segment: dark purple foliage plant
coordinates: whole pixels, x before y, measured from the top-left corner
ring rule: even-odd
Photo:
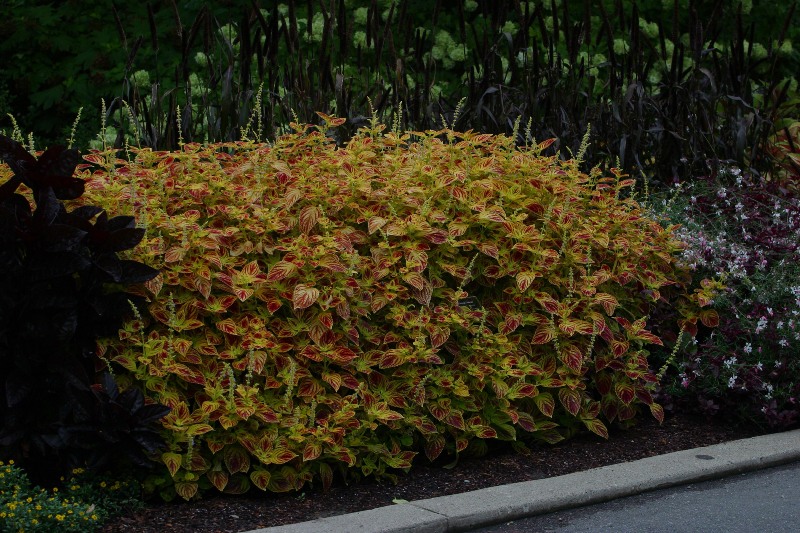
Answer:
[[[52,483],[75,466],[106,469],[132,463],[141,466],[148,464],[146,455],[159,447],[159,438],[154,424],[169,411],[161,405],[146,405],[140,391],[131,389],[120,392],[95,355],[97,337],[115,332],[134,297],[124,291],[125,287],[152,279],[158,271],[136,261],[121,259],[116,255],[137,245],[144,234],[131,217],[109,217],[101,208],[85,205],[69,212],[62,201],[76,199],[84,193],[84,181],[72,175],[81,160],[78,151],[52,146],[37,158],[16,141],[0,135],[0,157],[10,170],[10,177],[0,188],[0,460],[14,460],[26,469],[36,483]],[[0,177],[9,173],[1,166]]]

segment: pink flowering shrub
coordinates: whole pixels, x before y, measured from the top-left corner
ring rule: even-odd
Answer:
[[[680,259],[698,274],[715,276],[724,280],[727,289],[715,299],[713,306],[720,314],[720,325],[711,333],[687,339],[662,383],[667,405],[754,423],[765,427],[782,428],[796,425],[800,419],[800,266],[800,199],[772,182],[765,181],[735,168],[722,170],[718,175],[699,179],[684,187],[674,198],[656,206],[672,221],[683,223],[675,233],[689,245]]]

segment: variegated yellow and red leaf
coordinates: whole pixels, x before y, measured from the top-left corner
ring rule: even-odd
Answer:
[[[567,388],[563,388],[558,391],[559,399],[561,403],[568,412],[574,416],[575,416],[580,412],[581,404],[581,395],[579,391]]]
[[[431,462],[437,459],[445,447],[445,440],[443,436],[439,434],[434,434],[429,436],[424,445],[424,449],[426,456]]]
[[[346,118],[336,117],[330,116],[322,112],[317,111],[316,114],[322,118],[328,127],[338,127],[346,122]]]
[[[183,258],[187,250],[186,248],[176,246],[169,249],[165,252],[164,259],[165,263],[173,263],[180,262]]]
[[[516,281],[519,292],[525,292],[532,284],[535,280],[538,274],[528,271],[523,272],[519,272],[516,276]]]
[[[528,383],[521,382],[515,384],[511,386],[506,396],[509,399],[514,399],[522,397],[528,397],[533,398],[538,394],[538,390],[536,386]]]
[[[664,419],[664,410],[662,406],[656,403],[651,403],[649,406],[651,412],[654,417],[659,423],[663,423]]]
[[[324,354],[326,357],[342,365],[348,364],[358,356],[354,351],[346,347],[339,346],[330,351],[326,351]]]
[[[412,272],[408,272],[403,275],[404,281],[418,290],[422,290],[425,285],[425,278],[418,272],[413,271]]]
[[[216,323],[216,327],[221,331],[230,335],[236,336],[240,335],[239,329],[236,323],[231,318],[227,318]]]
[[[476,437],[484,439],[492,439],[497,438],[497,431],[493,428],[489,426],[483,425],[473,426],[472,430],[474,431]]]
[[[489,243],[480,243],[477,248],[483,253],[493,258],[498,258],[499,254],[499,249],[497,245]]]
[[[522,411],[518,412],[518,418],[516,424],[520,426],[524,430],[528,432],[534,432],[538,430],[537,424],[533,418],[529,413]]]
[[[450,407],[444,407],[438,403],[431,403],[427,406],[429,411],[437,420],[443,421],[450,411]]]
[[[572,343],[562,345],[562,349],[559,357],[564,364],[575,373],[580,373],[582,369],[584,357],[580,347]]]
[[[407,355],[406,350],[394,349],[383,351],[379,364],[379,368],[383,369],[396,367],[404,363]]]
[[[610,294],[604,293],[597,293],[594,297],[594,302],[601,304],[605,311],[608,316],[612,316],[616,308],[619,304],[617,298]]]
[[[162,453],[161,458],[162,462],[166,465],[172,477],[174,477],[177,472],[180,468],[182,463],[182,456],[179,454],[170,452]]]
[[[222,413],[217,420],[220,425],[225,430],[230,429],[238,424],[241,419],[238,415],[234,415],[226,413]]]
[[[540,324],[537,328],[532,339],[531,338],[531,343],[537,345],[546,344],[552,341],[555,337],[555,331],[553,327],[549,324]]]
[[[637,333],[635,337],[640,340],[661,346],[663,346],[663,343],[659,337],[650,332],[646,330],[642,330]]]
[[[321,210],[316,206],[306,206],[301,209],[299,217],[299,226],[301,231],[306,234],[310,233],[313,228],[317,223],[322,214]]]
[[[565,318],[560,321],[558,325],[559,329],[571,336],[577,333],[587,335],[591,335],[594,330],[593,324],[583,320],[572,318]]]
[[[700,311],[699,318],[703,325],[710,328],[717,327],[720,320],[717,311],[710,309]]]
[[[373,234],[374,233],[384,226],[388,222],[385,218],[377,216],[371,216],[368,221],[368,234]]]
[[[282,448],[276,448],[265,454],[260,457],[265,464],[284,464],[290,461],[296,457],[298,457],[298,455],[287,448],[280,447]]]
[[[617,339],[613,339],[611,343],[612,352],[615,357],[620,357],[624,354],[627,353],[630,347],[630,343],[627,341],[622,341]]]
[[[249,455],[245,449],[239,445],[229,445],[224,449],[223,456],[223,460],[230,474],[234,474],[238,472],[247,473],[250,468],[250,459]]]
[[[431,328],[430,333],[431,345],[433,348],[437,348],[443,345],[448,339],[450,335],[450,328],[446,326],[440,326]]]
[[[308,378],[303,378],[298,385],[296,395],[302,397],[309,397],[313,398],[324,392],[324,388],[314,379]]]
[[[318,265],[334,272],[344,272],[347,270],[341,262],[337,256],[331,254],[327,254],[318,260]]]
[[[262,491],[266,491],[270,481],[271,475],[267,470],[263,469],[255,469],[249,473],[249,477],[253,484]]]
[[[632,385],[628,383],[616,383],[614,387],[615,393],[617,397],[621,401],[626,405],[628,405],[634,400],[635,396],[635,391]]]
[[[540,392],[539,394],[533,397],[534,402],[543,415],[547,416],[548,418],[553,416],[554,411],[555,407],[555,402],[553,396],[548,392]]]
[[[325,312],[320,314],[317,318],[320,323],[328,330],[332,329],[333,325],[333,318],[331,312]]]
[[[294,309],[304,309],[309,307],[314,304],[320,295],[320,291],[314,287],[304,284],[297,284],[294,289],[292,298],[293,300]]]
[[[534,296],[537,302],[549,313],[553,314],[558,313],[559,309],[558,303],[553,297],[546,293],[542,292],[537,292]]]
[[[307,442],[303,452],[303,456],[302,457],[303,461],[311,461],[317,459],[321,455],[322,451],[322,447],[319,443],[315,442]]]
[[[595,418],[589,419],[583,419],[582,421],[587,428],[592,432],[601,437],[608,440],[609,436],[608,429],[603,422]]]
[[[182,498],[187,501],[194,497],[198,491],[198,483],[193,481],[190,482],[186,481],[181,481],[174,484],[176,494],[177,494]]]
[[[207,472],[206,471],[206,476],[211,482],[214,487],[221,492],[225,490],[229,477],[227,472],[221,470],[217,471],[212,470]]]
[[[462,413],[459,411],[454,409],[449,412],[443,417],[442,421],[458,429],[463,430],[465,426]]]
[[[514,313],[506,316],[504,322],[500,328],[500,333],[507,335],[515,331],[521,324],[521,317],[519,313]]]
[[[322,372],[322,379],[326,382],[333,388],[335,392],[339,392],[338,391],[342,384],[342,378],[340,374],[329,372]]]
[[[273,282],[282,280],[294,274],[298,270],[298,266],[292,262],[284,261],[279,261],[268,271],[267,280]]]
[[[192,369],[183,364],[178,363],[170,364],[167,370],[171,373],[178,375],[181,379],[189,383],[193,383],[199,385],[205,385],[206,381],[202,373]]]

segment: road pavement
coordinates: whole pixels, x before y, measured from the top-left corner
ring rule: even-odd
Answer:
[[[789,465],[765,470],[736,475],[718,480],[691,484],[620,499],[605,503],[572,509],[472,530],[476,533],[722,533],[792,533],[800,531],[800,462]]]

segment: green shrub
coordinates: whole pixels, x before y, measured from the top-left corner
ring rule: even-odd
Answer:
[[[141,505],[138,495],[140,488],[136,483],[127,481],[111,481],[90,476],[83,469],[75,469],[61,492],[57,487],[49,491],[32,486],[24,471],[11,461],[7,465],[0,461],[0,533],[16,533],[20,531],[53,532],[84,532],[95,531],[104,521],[125,511]]]
[[[683,245],[622,194],[633,182],[621,175],[582,174],[577,161],[539,156],[549,142],[518,151],[509,137],[448,131],[381,134],[383,127],[373,124],[340,149],[329,139],[330,128],[344,121],[323,115],[324,127],[293,125],[295,132],[271,144],[232,143],[204,146],[189,143],[175,153],[133,149],[134,161],[118,160],[113,153],[93,153],[85,158],[100,167],[87,177],[87,201],[129,210],[147,231],[142,243],[130,256],[161,269],[161,276],[146,284],[151,320],[144,311],[98,350],[124,383],[140,383],[152,399],[173,408],[163,421],[170,449],[161,457],[170,474],[151,481],[148,489],[189,499],[210,486],[229,493],[242,493],[252,485],[271,491],[292,491],[317,478],[328,487],[336,469],[345,474],[390,475],[391,469],[406,469],[420,449],[430,458],[485,449],[484,439],[558,441],[582,427],[607,437],[606,421],[631,422],[642,405],[660,420],[664,413],[649,394],[655,378],[647,366],[647,345],[662,341],[647,330],[647,316],[657,300],[681,307],[681,328],[716,319],[714,311],[699,311],[708,301],[707,288],[685,295],[689,277],[674,261]]]

